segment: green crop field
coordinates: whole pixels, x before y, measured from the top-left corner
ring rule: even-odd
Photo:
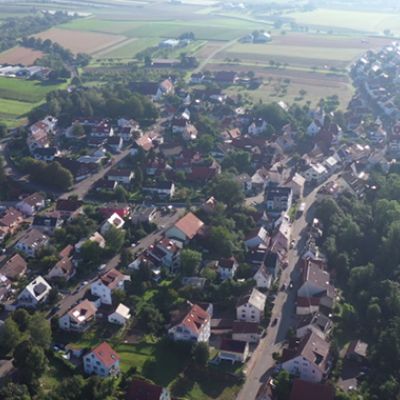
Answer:
[[[95,55],[95,59],[104,58],[127,59],[131,59],[135,57],[137,53],[141,52],[147,48],[154,46],[158,44],[159,40],[155,38],[141,38],[139,39],[133,38],[131,39],[116,45],[110,49],[106,50]]]
[[[377,33],[382,33],[384,29],[389,29],[396,33],[400,33],[400,16],[395,14],[351,11],[343,10],[318,9],[310,12],[298,12],[289,14],[285,14],[285,17],[289,17],[294,19],[299,24],[320,26],[346,29],[355,31]]]
[[[42,101],[48,93],[55,90],[66,86],[66,83],[58,84],[49,84],[36,81],[31,81],[19,79],[12,78],[0,77],[0,98],[10,100],[15,100],[19,102],[34,103]]]

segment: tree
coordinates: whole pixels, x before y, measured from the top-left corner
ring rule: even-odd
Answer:
[[[245,198],[243,188],[232,176],[228,175],[221,175],[215,179],[213,183],[211,192],[217,200],[221,201],[230,207],[237,205],[241,205]]]
[[[90,267],[88,268],[98,265],[102,259],[103,254],[103,250],[99,245],[97,242],[91,241],[87,240],[89,241],[84,242],[80,249],[80,254],[82,261],[83,264],[86,264]]]
[[[22,385],[10,382],[10,383],[4,385],[0,390],[0,398],[4,400],[31,400],[31,397],[29,393],[28,389],[26,385]]]
[[[29,385],[35,384],[37,380],[41,377],[46,370],[48,365],[48,361],[45,355],[44,351],[41,347],[32,345],[32,343],[28,341],[24,341],[19,344],[15,349],[13,354],[14,358],[13,363],[16,368],[18,368],[21,377],[21,381],[26,384]]]
[[[234,247],[232,234],[227,228],[220,226],[212,227],[210,231],[208,241],[208,245],[211,251],[218,257],[228,257],[232,256],[233,248]]]
[[[107,231],[104,236],[108,248],[114,253],[116,253],[120,251],[124,243],[125,237],[125,231],[121,229],[118,229],[113,226],[111,226]]]
[[[292,387],[290,375],[286,370],[281,370],[277,376],[274,380],[275,381],[276,389],[275,388],[278,398],[278,400],[287,400],[289,397],[291,390],[291,385]]]
[[[29,331],[32,344],[39,346],[45,349],[49,348],[52,340],[52,335],[50,323],[47,319],[44,318],[43,314],[37,312],[33,314],[29,322]]]
[[[0,122],[0,138],[2,138],[6,136],[8,129],[6,124],[2,122]]]
[[[201,260],[202,260],[202,256],[200,252],[194,250],[188,249],[183,249],[181,252],[180,258],[181,266],[181,271],[182,275],[187,276],[191,276],[195,274],[200,266]]]
[[[31,316],[25,309],[21,308],[20,308],[15,311],[14,311],[12,315],[12,319],[16,322],[21,332],[25,332],[28,329],[29,323]]]
[[[195,347],[193,351],[193,358],[196,363],[200,366],[204,367],[206,366],[209,359],[210,354],[209,351],[209,347],[207,343],[201,342],[195,346]]]
[[[144,303],[139,309],[137,314],[137,318],[138,322],[142,329],[143,329],[150,333],[157,334],[161,331],[164,323],[164,318],[158,309],[157,309],[150,303]]]
[[[0,346],[3,353],[6,354],[15,349],[15,348],[22,339],[22,335],[20,331],[16,322],[10,317],[5,320],[4,325],[1,330],[0,337]]]

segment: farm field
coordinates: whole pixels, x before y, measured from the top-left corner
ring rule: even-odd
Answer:
[[[382,33],[384,29],[389,29],[394,33],[400,33],[400,20],[398,15],[387,13],[383,13],[341,10],[325,9],[318,9],[310,12],[300,12],[285,14],[285,17],[293,18],[295,22],[299,24],[325,27],[340,28],[345,30],[354,31],[376,33]]]
[[[1,53],[0,54],[0,64],[21,64],[27,66],[31,65],[38,59],[42,57],[44,53],[40,51],[27,48],[19,47],[15,47]]]
[[[0,119],[4,122],[9,126],[12,127],[19,124],[19,122],[23,123],[23,120],[18,121],[18,119],[22,117],[32,109],[35,104],[18,101],[13,100],[9,100],[0,98]]]
[[[42,40],[49,39],[60,44],[62,46],[69,49],[74,53],[84,52],[87,53],[92,54],[124,40],[124,36],[90,32],[68,30],[57,28],[51,28],[51,29],[33,36],[43,39]]]

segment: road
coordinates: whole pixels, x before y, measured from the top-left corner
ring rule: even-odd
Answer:
[[[320,186],[318,186],[307,195],[304,199],[306,206],[305,211],[302,216],[293,222],[292,227],[292,238],[296,240],[296,245],[294,249],[289,250],[288,257],[289,264],[287,268],[282,271],[279,288],[284,284],[288,287],[291,280],[295,283],[294,287],[285,291],[279,291],[276,298],[272,313],[271,321],[278,317],[278,324],[274,327],[269,326],[267,330],[267,335],[260,342],[256,350],[247,364],[245,371],[246,375],[246,380],[244,385],[238,395],[236,400],[254,400],[261,385],[265,381],[269,370],[274,366],[275,362],[272,356],[274,352],[280,352],[290,327],[294,325],[295,321],[295,304],[299,273],[298,269],[295,268],[302,254],[302,250],[306,239],[305,234],[305,229],[313,214],[312,207],[316,199],[316,195]],[[330,180],[337,178],[335,174]]]

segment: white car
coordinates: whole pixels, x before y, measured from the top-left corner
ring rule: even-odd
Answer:
[[[103,264],[98,267],[98,271],[102,271],[108,266],[105,264]]]

